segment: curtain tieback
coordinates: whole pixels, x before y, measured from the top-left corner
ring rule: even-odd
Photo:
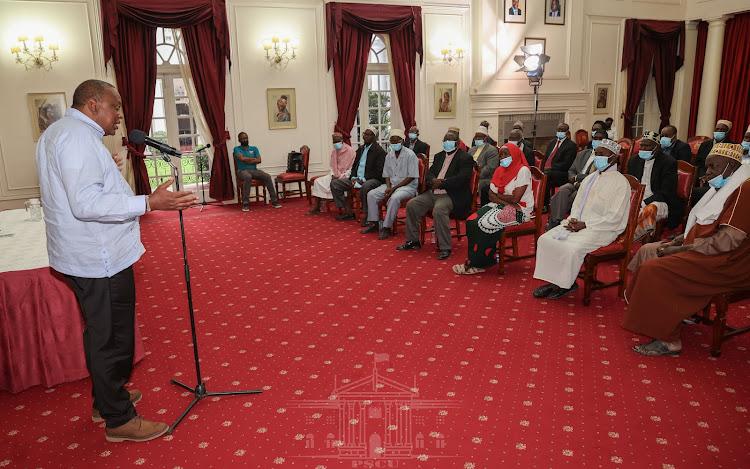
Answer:
[[[135,147],[132,142],[129,141],[126,137],[122,137],[122,144],[127,147],[128,151],[128,156],[129,158],[131,154],[136,156],[140,158],[141,159],[145,159],[145,155],[141,152],[138,151]]]

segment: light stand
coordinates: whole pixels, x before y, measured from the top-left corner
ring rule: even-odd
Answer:
[[[522,55],[516,55],[513,60],[521,66],[517,71],[520,72],[525,72],[529,80],[529,85],[533,87],[534,91],[534,121],[532,135],[532,149],[535,149],[535,140],[537,132],[538,94],[538,89],[542,84],[542,79],[544,71],[544,64],[550,61],[550,57],[544,54],[544,46],[541,44],[533,44],[521,47]]]
[[[201,204],[195,205],[190,208],[196,208],[200,206],[200,211],[201,213],[206,205],[224,205],[219,202],[206,202],[205,195],[205,181],[203,171],[203,165],[200,159],[201,154],[207,158],[204,151],[212,145],[208,144],[197,150],[196,160],[199,168],[201,180],[201,184],[202,200]],[[196,183],[196,189],[197,187],[197,181]]]
[[[200,363],[198,351],[192,295],[190,280],[190,275],[187,254],[183,215],[180,209],[179,214],[183,250],[185,275],[187,290],[192,336],[197,382],[195,389],[173,379],[170,380],[172,384],[176,385],[194,393],[194,399],[167,431],[170,435],[183,419],[190,411],[201,399],[212,396],[219,396],[262,393],[262,390],[235,391],[225,392],[207,392],[205,384],[202,380],[200,370]],[[169,155],[162,153],[162,158],[169,164],[173,171],[175,176],[175,181],[177,192],[180,188],[177,167],[173,164]]]

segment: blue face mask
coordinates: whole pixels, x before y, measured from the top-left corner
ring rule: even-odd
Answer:
[[[667,148],[671,146],[672,144],[672,139],[667,137],[661,137],[660,139],[660,143],[662,147]]]
[[[746,150],[746,152],[750,151],[750,141],[742,141],[741,144],[745,152]]]
[[[609,159],[608,157],[600,156],[596,156],[593,163],[596,169],[600,171],[604,171],[609,165]]]
[[[408,135],[410,140],[416,140],[418,136],[416,133],[409,133]]]
[[[480,147],[484,145],[485,144],[484,140],[474,140],[474,142],[475,146]]]
[[[557,132],[556,135],[558,139],[562,140],[562,139],[566,138],[567,134],[564,132]]]
[[[712,187],[718,190],[724,186],[731,176],[724,178],[723,174],[726,170],[728,166],[728,163],[724,171],[720,174],[708,181],[708,184]]]
[[[644,160],[650,160],[653,154],[653,151],[639,150],[639,152],[638,156]]]
[[[450,153],[451,152],[455,150],[456,146],[456,141],[447,140],[443,142],[443,147],[445,151]]]
[[[509,167],[512,162],[512,157],[507,157],[499,161],[499,165],[502,167],[506,168]]]
[[[402,144],[400,143],[395,143],[397,144],[392,144],[390,145],[392,149],[396,152],[400,151],[402,148]]]
[[[343,143],[341,142],[336,142],[338,143],[334,143],[333,146],[336,150],[338,150],[342,149],[343,145]]]
[[[601,141],[599,140],[592,140],[591,142],[593,150],[596,150],[599,146],[601,143]]]
[[[721,141],[725,138],[726,134],[725,132],[714,132],[714,139],[717,141]]]

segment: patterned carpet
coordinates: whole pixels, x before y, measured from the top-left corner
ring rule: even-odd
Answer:
[[[377,235],[361,235],[355,222],[335,222],[330,213],[306,217],[307,202],[289,201],[281,211],[253,204],[250,213],[242,213],[237,205],[189,210],[185,218],[202,374],[209,392],[262,388],[261,395],[216,397],[202,400],[170,436],[146,443],[106,443],[102,424],[90,422],[89,380],[61,384],[52,389],[33,388],[16,395],[0,392],[0,467],[157,467],[346,468],[350,467],[449,468],[559,467],[750,468],[750,351],[750,334],[725,342],[721,359],[709,357],[710,330],[707,326],[686,326],[683,335],[684,349],[681,357],[647,358],[629,351],[641,339],[619,328],[625,305],[613,288],[595,293],[591,307],[582,307],[581,290],[559,302],[533,300],[533,259],[509,264],[502,278],[492,269],[482,275],[457,277],[449,267],[463,260],[466,241],[455,243],[451,260],[438,262],[433,244],[406,253],[393,250],[404,241],[403,229],[390,240],[376,241]],[[141,232],[148,252],[136,266],[137,309],[148,356],[134,368],[131,387],[145,394],[137,409],[144,417],[172,423],[193,398],[169,382],[174,377],[194,387],[195,377],[179,229],[176,213],[144,215]],[[730,309],[730,322],[749,323],[750,311],[743,306]]]

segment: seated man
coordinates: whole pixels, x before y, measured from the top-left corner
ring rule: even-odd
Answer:
[[[421,153],[427,155],[427,144],[419,139],[419,134],[420,132],[418,126],[412,126],[409,130],[408,139],[404,141],[404,147],[412,150],[417,155]]]
[[[532,156],[534,149],[532,143],[528,140],[524,138],[521,145],[518,145],[519,147],[524,153],[526,156],[526,152],[525,148],[527,147],[531,150]],[[524,131],[524,126],[523,122],[519,120],[514,122],[513,125],[512,130],[520,130],[522,134]],[[508,140],[512,143],[514,141]],[[533,164],[529,166],[534,166]]]
[[[568,183],[560,187],[558,191],[550,198],[550,215],[545,229],[548,231],[558,226],[570,211],[580,185],[585,178],[596,170],[594,164],[595,150],[607,136],[606,131],[600,129],[594,133],[591,143],[593,149],[587,148],[578,153],[573,163],[568,171]]]
[[[459,136],[458,141],[458,148],[464,151],[468,151],[468,147],[466,145],[460,138],[460,130],[458,127],[452,126],[454,127],[449,127],[448,131],[452,131],[454,132]]]
[[[486,138],[486,143],[487,143],[494,146],[496,145],[496,141],[488,134]],[[487,120],[483,120],[480,124],[480,126],[486,127],[488,130],[491,126]]]
[[[614,125],[613,127],[614,120],[612,117],[608,117],[605,121],[605,130],[607,131],[608,137],[610,140],[617,141],[618,139],[618,134],[617,129]]]
[[[331,169],[328,175],[316,178],[313,183],[312,194],[315,198],[315,204],[314,208],[306,213],[306,215],[320,214],[323,201],[332,199],[331,184],[333,180],[342,179],[348,180],[350,175],[352,163],[355,157],[355,152],[349,144],[343,143],[343,135],[339,132],[332,133],[332,143],[334,148],[331,154]]]
[[[390,148],[386,157],[382,175],[385,180],[385,184],[371,190],[367,193],[367,219],[369,226],[360,232],[364,234],[380,231],[378,239],[383,240],[391,236],[392,227],[400,209],[403,200],[416,196],[419,179],[419,160],[413,151],[403,147],[404,132],[399,129],[392,129],[390,137]],[[379,227],[379,211],[378,203],[383,199],[387,200],[385,218]]]
[[[281,208],[275,188],[271,176],[267,173],[256,168],[262,161],[261,156],[257,147],[253,146],[249,146],[249,139],[247,133],[242,132],[238,134],[238,138],[240,145],[234,148],[233,153],[237,170],[237,178],[244,182],[243,189],[242,211],[245,212],[249,211],[249,199],[252,180],[254,179],[262,181],[265,185],[269,194],[271,203],[274,208]]]
[[[443,151],[436,154],[433,164],[426,174],[425,179],[427,190],[407,203],[406,210],[406,242],[395,249],[400,250],[418,249],[422,246],[419,241],[420,229],[420,221],[429,209],[433,209],[433,225],[437,236],[439,253],[438,260],[443,260],[449,258],[451,253],[450,213],[460,217],[467,215],[471,208],[472,193],[470,189],[470,182],[473,172],[474,162],[470,155],[457,147],[458,134],[449,130],[444,137],[443,144]]]
[[[750,165],[750,127],[749,125],[741,143],[743,150],[742,164]]]
[[[594,135],[599,131],[601,130],[606,132],[605,130],[606,124],[602,121],[600,120],[596,120],[592,126],[592,128],[590,140],[587,144],[585,148],[594,150],[593,149],[592,143]],[[609,136],[605,136],[606,139]]]
[[[699,147],[696,157],[696,165],[698,168],[698,178],[702,177],[706,171],[706,159],[714,145],[718,143],[734,143],[727,139],[726,134],[732,129],[732,122],[727,120],[718,120],[713,133],[713,139],[705,141]]]
[[[687,143],[677,139],[677,130],[675,126],[671,125],[668,125],[662,128],[660,136],[660,144],[664,153],[671,156],[677,160],[681,160],[692,164],[692,152],[690,147]]]
[[[532,295],[536,298],[558,299],[578,289],[576,280],[585,257],[589,253],[614,241],[626,228],[630,209],[631,189],[629,182],[617,169],[619,157],[620,145],[606,138],[597,147],[593,164],[597,171],[585,177],[581,184],[582,190],[577,191],[570,217],[555,228],[541,236],[538,240],[534,278],[550,282],[534,290]]]
[[[486,142],[488,129],[483,126],[479,126],[474,137],[473,145],[468,152],[476,163],[480,174],[478,189],[482,206],[489,202],[489,197],[488,195],[490,182],[495,170],[498,166],[499,158],[497,148]]]
[[[547,188],[552,189],[568,183],[568,171],[576,156],[578,146],[566,136],[569,129],[568,123],[560,123],[557,127],[556,139],[552,140],[548,145],[545,153],[546,157],[544,165],[544,172],[547,176]],[[547,193],[552,193],[549,189]]]
[[[750,230],[750,166],[741,164],[742,146],[734,144],[717,143],[711,149],[706,161],[709,190],[690,213],[684,234],[672,241],[644,245],[638,252],[628,268],[635,273],[626,290],[625,298],[628,305],[622,324],[624,329],[655,339],[649,343],[637,345],[632,349],[638,353],[651,356],[668,355],[679,355],[682,347],[680,336],[683,321],[706,306],[714,295],[750,289],[750,264],[747,260],[750,253],[750,241],[747,236]]]
[[[350,178],[333,180],[331,184],[331,192],[336,206],[339,210],[346,209],[343,214],[335,217],[336,220],[352,220],[356,218],[352,208],[348,205],[345,193],[353,188],[359,188],[362,207],[362,211],[365,215],[361,226],[367,226],[366,214],[368,209],[367,204],[367,195],[370,190],[381,185],[384,181],[382,175],[386,154],[385,150],[376,142],[376,136],[373,129],[369,128],[362,133],[363,144],[356,151],[354,162],[351,169]]]
[[[654,231],[657,221],[666,218],[668,229],[674,229],[679,225],[683,217],[684,205],[677,194],[678,177],[676,160],[671,156],[662,153],[659,143],[659,136],[655,132],[646,131],[641,140],[638,157],[630,157],[628,164],[628,173],[641,181],[645,188],[642,206],[634,236],[634,241],[639,241]]]
[[[535,158],[533,150],[530,143],[524,139],[523,135],[523,131],[519,129],[513,129],[509,135],[508,142],[516,144],[522,151],[527,162],[530,168],[535,166]]]

